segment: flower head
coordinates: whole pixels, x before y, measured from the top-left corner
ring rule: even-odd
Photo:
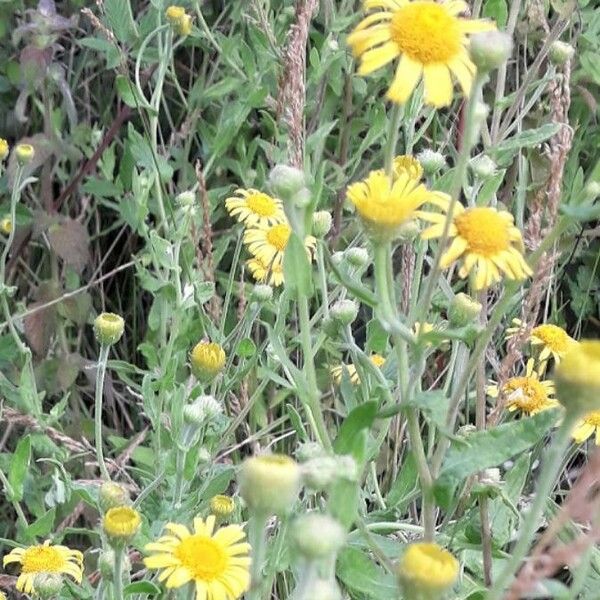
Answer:
[[[465,96],[469,95],[476,69],[469,56],[467,47],[469,34],[496,29],[492,21],[464,19],[458,15],[466,10],[467,4],[461,0],[450,0],[439,3],[432,0],[365,0],[365,7],[380,9],[364,18],[348,38],[348,42],[355,56],[360,57],[359,75],[367,75],[399,57],[395,76],[387,94],[389,99],[398,103],[406,102],[421,79],[425,81],[425,103],[438,107],[449,105],[452,100],[453,91],[452,74],[459,83]]]
[[[555,370],[554,377],[558,399],[567,410],[574,410],[585,413],[600,410],[600,340],[586,340],[575,344],[568,350]]]
[[[10,150],[8,142],[4,138],[0,138],[0,161],[4,160],[8,155]]]
[[[251,258],[246,264],[254,279],[259,282],[263,283],[267,283],[272,286],[277,287],[281,286],[284,282],[283,266],[283,262],[268,264],[266,264],[258,258]]]
[[[440,598],[439,594],[449,590],[457,580],[459,571],[459,564],[455,557],[446,550],[434,543],[418,542],[409,545],[400,560],[398,567],[398,575],[402,588],[414,594],[408,597]]]
[[[35,155],[35,148],[30,144],[25,144],[21,143],[16,146],[15,151],[16,156],[19,163],[23,165],[31,162]]]
[[[484,289],[501,280],[501,272],[510,280],[522,280],[533,273],[525,261],[522,254],[523,246],[521,233],[514,225],[512,214],[489,207],[478,207],[464,208],[460,203],[456,203],[448,232],[453,241],[442,257],[440,265],[444,269],[462,257],[463,263],[459,272],[460,277],[466,278],[474,269],[476,274],[474,283],[477,290]],[[420,211],[418,216],[424,220],[434,224],[422,232],[423,239],[442,237],[447,214]],[[431,201],[447,213],[450,207],[448,200],[437,198]]]
[[[201,381],[206,382],[212,381],[224,368],[226,360],[226,354],[223,348],[217,343],[205,341],[200,341],[193,349],[190,356],[190,360],[193,374]]]
[[[290,225],[284,220],[271,225],[259,225],[247,229],[244,235],[244,242],[253,256],[266,266],[275,265],[280,266],[282,265],[284,253],[292,231]],[[305,245],[308,255],[312,257],[312,252],[316,245],[316,239],[310,235],[305,240]]]
[[[575,442],[577,443],[581,443],[588,439],[591,435],[595,433],[595,444],[600,447],[600,410],[597,410],[587,414],[582,418],[573,431],[572,435]]]
[[[0,220],[0,230],[3,234],[8,236],[12,231],[13,229],[13,225],[12,221],[10,217],[5,217]]]
[[[393,164],[394,177],[398,177],[403,173],[418,181],[422,179],[423,175],[423,168],[418,159],[411,155],[400,155],[395,157]]]
[[[527,415],[533,415],[545,410],[558,406],[557,400],[553,397],[555,390],[554,385],[552,381],[542,381],[538,372],[534,370],[534,360],[529,360],[527,364],[526,375],[509,378],[504,384],[500,390],[498,386],[494,385],[488,387],[487,391],[490,396],[495,398],[499,396],[500,392],[505,396],[507,403],[508,410],[513,411],[518,410]]]
[[[172,26],[178,34],[184,37],[190,34],[192,22],[191,16],[186,13],[184,8],[180,6],[172,5],[166,9],[165,14],[167,20]]]
[[[113,313],[102,313],[94,320],[94,330],[97,340],[104,346],[113,345],[120,339],[124,331],[124,321],[121,316]]]
[[[44,544],[31,546],[24,548],[16,548],[3,558],[3,566],[13,563],[19,563],[21,567],[21,572],[17,580],[16,589],[26,594],[32,594],[34,587],[34,580],[37,574],[65,574],[71,576],[77,583],[81,583],[83,575],[83,556],[80,552],[61,545],[50,545],[50,541],[46,541]]]
[[[557,365],[567,351],[577,342],[567,334],[565,330],[556,325],[550,324],[543,324],[532,328],[529,338],[530,343],[534,346],[542,347],[539,357],[540,362],[546,362],[552,355]],[[507,329],[507,340],[515,336],[521,330],[523,323],[518,319],[513,319],[513,327]]]
[[[281,200],[272,197],[267,194],[254,189],[239,189],[234,193],[238,195],[227,198],[225,202],[226,207],[231,216],[235,217],[238,221],[248,226],[264,225],[266,226],[273,225],[284,220],[284,215]]]
[[[240,525],[231,525],[215,530],[215,516],[210,516],[205,520],[196,517],[192,533],[183,525],[169,522],[165,527],[168,533],[156,541],[145,546],[145,550],[154,554],[144,559],[145,566],[150,569],[163,569],[158,581],[165,581],[168,589],[178,588],[192,581],[196,590],[196,600],[218,599],[237,600],[248,589],[250,581],[249,568],[251,561],[249,555],[250,545],[244,541],[245,535]]]
[[[344,370],[347,372],[352,384],[356,385],[360,385],[360,378],[356,366],[353,364],[345,364],[345,363],[332,368],[330,372],[335,382],[338,386],[341,383]],[[380,368],[385,364],[385,358],[379,354],[374,353],[369,356],[369,359],[375,367]]]
[[[413,177],[405,167],[396,167],[394,179],[390,177],[380,170],[371,172],[365,180],[351,184],[347,190],[347,198],[355,207],[369,234],[376,238],[389,239],[397,235],[399,227],[413,217],[419,207],[432,198],[446,198],[446,194],[428,191],[426,187]]]
[[[110,539],[114,541],[119,541],[126,542],[130,540],[135,536],[139,529],[141,524],[141,517],[139,512],[130,506],[121,506],[109,509],[104,516],[102,525],[105,532]]]
[[[229,517],[233,513],[235,509],[235,500],[231,496],[223,495],[217,495],[212,497],[210,501],[210,510],[212,514],[218,517],[223,518]]]

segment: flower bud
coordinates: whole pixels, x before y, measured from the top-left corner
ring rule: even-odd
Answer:
[[[269,177],[269,183],[271,188],[275,194],[283,199],[288,199],[299,193],[305,186],[305,177],[303,172],[294,167],[279,164],[275,166],[271,171]]]
[[[591,180],[585,185],[584,190],[584,196],[587,201],[592,201],[596,199],[600,194],[600,182],[595,181]]]
[[[266,284],[256,284],[252,290],[251,295],[251,299],[256,302],[263,303],[268,302],[272,299],[273,295],[273,291],[272,287]]]
[[[180,21],[177,27],[176,26],[176,31],[180,36],[185,37],[191,34],[192,30],[192,18],[189,14],[185,14]]]
[[[326,455],[325,451],[320,444],[316,442],[308,441],[299,444],[295,452],[295,455],[298,461],[302,463],[306,462],[314,458],[318,458],[323,457]]]
[[[207,464],[211,462],[212,458],[211,452],[205,447],[201,447],[198,451],[197,460],[200,465],[202,465]]]
[[[226,361],[226,355],[224,350],[219,344],[205,341],[200,341],[193,349],[190,356],[191,368],[194,375],[201,383],[211,383],[223,369]]]
[[[317,456],[304,463],[301,468],[303,481],[307,488],[316,491],[326,491],[337,478],[338,463],[335,457],[327,456]]]
[[[234,512],[235,508],[235,502],[233,498],[229,496],[225,495],[215,495],[210,501],[210,510],[212,514],[221,519],[224,519],[228,517]]]
[[[200,426],[213,420],[223,412],[223,409],[221,405],[213,396],[207,395],[202,395],[193,402],[183,408],[183,413],[184,421],[189,424]]]
[[[499,67],[507,61],[511,54],[513,44],[512,39],[508,34],[498,31],[492,31],[473,35],[470,39],[470,51],[471,57],[477,68],[481,72],[486,73]]]
[[[342,595],[339,587],[335,580],[315,579],[309,585],[309,591],[306,597],[312,600],[342,600]]]
[[[329,232],[331,228],[332,224],[332,215],[327,211],[318,211],[313,214],[313,227],[312,231],[315,237],[322,238],[326,236]]]
[[[274,514],[279,515],[286,513],[293,507],[300,490],[300,468],[294,460],[287,456],[275,454],[258,456],[246,459],[242,465],[239,477],[240,494],[253,513],[264,515]]]
[[[600,340],[584,340],[571,346],[555,369],[554,378],[557,398],[567,411],[572,411],[580,413],[585,413],[600,410]]]
[[[489,157],[484,155],[473,159],[470,162],[470,167],[476,177],[481,180],[486,180],[492,177],[496,174],[496,163]]]
[[[399,581],[405,600],[437,600],[443,598],[446,592],[450,590],[457,580],[459,571],[459,563],[448,551],[433,543],[418,542],[409,545],[400,560],[397,571]]]
[[[7,158],[10,149],[7,140],[0,138],[0,161],[2,161]]]
[[[400,225],[397,229],[397,238],[403,242],[411,242],[415,240],[419,235],[421,231],[418,224],[415,220],[411,219]]]
[[[11,220],[10,217],[5,217],[0,220],[0,230],[3,234],[7,236],[11,233],[13,229],[13,225]]]
[[[351,324],[356,318],[358,314],[359,307],[357,303],[348,299],[337,301],[331,308],[331,317],[342,325],[346,326]]]
[[[193,206],[196,202],[196,194],[192,191],[184,191],[177,195],[175,200],[178,205],[182,207],[189,207]]]
[[[337,464],[337,478],[341,480],[352,481],[357,481],[359,474],[358,466],[354,458],[348,455],[335,456]]]
[[[454,297],[451,302],[448,309],[448,319],[451,325],[457,327],[463,327],[473,322],[479,315],[482,309],[482,305],[477,301],[466,294],[461,292]]]
[[[24,165],[30,163],[33,159],[35,155],[35,151],[34,147],[30,144],[19,144],[16,146],[15,153],[19,164]]]
[[[129,504],[130,500],[129,494],[126,489],[117,483],[111,482],[109,481],[102,484],[99,491],[99,504],[100,508],[103,513],[107,512],[109,509]]]
[[[98,559],[98,569],[103,579],[108,582],[112,582],[114,578],[114,572],[115,554],[113,550],[110,549],[102,551]],[[131,563],[127,553],[123,553],[122,570],[121,576],[131,571]]]
[[[186,13],[184,8],[180,6],[172,5],[166,9],[165,15],[168,22],[172,25],[176,26]]]
[[[360,247],[356,247],[352,248],[349,248],[343,252],[344,258],[350,266],[357,268],[361,268],[367,265],[370,259],[368,251],[364,248]]]
[[[481,484],[488,485],[498,486],[501,482],[501,476],[499,468],[489,468],[484,470],[480,475],[479,480]]]
[[[113,313],[102,313],[94,320],[94,330],[96,338],[102,346],[109,346],[114,344],[119,341],[124,331],[124,321],[122,317]]]
[[[292,539],[295,546],[299,553],[305,558],[309,560],[317,560],[334,556],[344,543],[345,539],[345,532],[341,525],[335,520],[329,516],[315,512],[299,516],[294,522],[292,528]]]
[[[40,572],[33,578],[33,587],[35,595],[42,600],[50,600],[56,598],[63,588],[63,579],[60,574],[52,573]]]
[[[573,58],[575,51],[574,47],[567,43],[557,40],[551,44],[549,52],[549,58],[554,65],[561,66]]]
[[[442,169],[446,166],[446,158],[440,153],[429,149],[425,149],[417,155],[417,158],[424,170],[425,174],[431,175]]]
[[[109,509],[104,516],[102,524],[104,530],[112,546],[116,548],[123,546],[130,542],[137,533],[141,525],[141,517],[138,511],[130,506],[122,506]]]

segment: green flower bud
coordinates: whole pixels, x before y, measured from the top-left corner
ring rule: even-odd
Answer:
[[[275,454],[258,456],[246,459],[242,465],[238,480],[241,496],[254,514],[267,515],[281,515],[291,510],[298,496],[301,482],[300,475],[300,469],[296,462],[288,456]]]
[[[318,211],[313,214],[313,232],[314,236],[318,238],[322,238],[326,236],[329,232],[331,228],[332,224],[332,215],[327,211]]]
[[[549,54],[550,59],[552,63],[558,66],[562,66],[568,61],[572,59],[575,53],[574,47],[567,43],[557,40],[552,43],[550,47]]]
[[[102,523],[103,529],[109,541],[114,548],[118,548],[123,546],[130,542],[135,536],[139,530],[141,525],[141,514],[131,506],[122,506],[109,509],[104,516]]]
[[[364,248],[360,247],[355,247],[346,249],[343,254],[344,258],[350,266],[357,268],[361,268],[366,266],[369,263],[370,259],[368,251]]]
[[[130,497],[128,491],[122,486],[117,483],[108,481],[102,484],[99,490],[99,495],[98,499],[100,508],[103,513],[107,512],[109,509],[120,506],[126,505],[130,503]]]
[[[175,198],[177,204],[182,207],[189,207],[193,206],[196,202],[196,194],[191,191],[184,191],[177,195],[176,200]]]
[[[230,516],[234,512],[235,508],[235,501],[232,497],[225,495],[217,495],[210,499],[210,510],[212,514],[221,519],[225,519]]]
[[[34,147],[30,144],[17,144],[15,151],[16,157],[19,164],[24,165],[30,163],[33,159],[35,155],[35,151]]]
[[[417,155],[417,159],[422,166],[424,171],[427,175],[431,175],[446,167],[446,158],[440,153],[429,149],[425,149]]]
[[[183,413],[184,421],[189,424],[200,426],[213,420],[223,412],[223,409],[221,405],[213,396],[207,395],[202,395],[189,405],[184,406]]]
[[[473,322],[479,315],[482,309],[482,305],[480,303],[464,293],[458,293],[452,300],[448,309],[448,319],[451,325],[458,327],[463,327]]]
[[[334,519],[326,515],[313,512],[299,517],[295,520],[292,529],[292,538],[294,545],[300,554],[305,558],[309,560],[317,560],[334,556],[342,546],[345,540],[345,532],[341,525]]]
[[[496,174],[496,163],[489,157],[484,155],[473,159],[470,162],[470,167],[476,177],[481,180],[486,180],[492,177]]]
[[[338,474],[338,463],[335,457],[327,456],[317,456],[305,462],[301,468],[303,481],[307,488],[316,491],[325,491],[336,481]]]
[[[39,573],[34,577],[33,584],[34,592],[36,596],[43,600],[50,600],[56,598],[63,588],[63,579],[61,575],[52,573]]]
[[[511,54],[513,44],[512,39],[508,34],[498,31],[489,31],[491,32],[479,33],[471,36],[470,41],[470,51],[471,57],[477,68],[481,72],[486,73],[499,67],[507,61]]]
[[[252,290],[251,295],[251,299],[256,302],[263,303],[268,302],[272,299],[273,295],[273,291],[272,287],[266,284],[256,284]]]
[[[584,190],[584,194],[587,201],[592,201],[596,199],[600,194],[600,182],[595,181],[591,180],[585,185]]]
[[[124,321],[122,317],[113,313],[102,313],[94,320],[94,330],[96,338],[102,346],[107,346],[115,344],[122,337],[124,330]]]
[[[351,324],[356,318],[358,314],[359,307],[357,303],[348,299],[337,301],[331,308],[331,317],[342,325],[346,326]]]
[[[299,193],[305,186],[305,178],[304,173],[297,168],[285,165],[276,165],[271,171],[269,177],[269,183],[271,188],[275,194],[283,199],[288,199]]]
[[[316,442],[307,441],[299,444],[295,452],[296,459],[302,463],[310,460],[314,458],[319,458],[327,455],[322,446]]]

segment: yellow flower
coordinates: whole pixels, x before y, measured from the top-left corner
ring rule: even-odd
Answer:
[[[410,177],[416,180],[421,180],[423,175],[423,168],[418,160],[414,157],[410,155],[400,155],[395,157],[393,164],[394,177],[399,177],[401,173],[405,173]]]
[[[103,519],[103,529],[109,537],[115,540],[128,540],[134,537],[141,525],[141,518],[139,512],[130,506],[122,506],[109,509],[106,513]]]
[[[235,509],[235,502],[233,498],[229,496],[225,495],[215,495],[210,501],[210,507],[211,513],[218,517],[222,518],[227,517],[231,515]]]
[[[448,234],[453,241],[442,257],[440,267],[446,268],[459,259],[464,259],[458,276],[465,278],[475,269],[476,273],[474,285],[477,290],[484,289],[501,280],[501,272],[510,280],[522,280],[533,273],[522,256],[523,247],[521,233],[514,225],[513,217],[510,213],[487,207],[464,208],[460,203],[456,203]],[[422,239],[442,237],[446,214],[419,211],[418,217],[434,224],[422,231]],[[449,209],[449,200],[436,198],[430,201],[447,213]]]
[[[354,205],[366,228],[370,234],[386,238],[393,237],[397,232],[399,227],[414,216],[418,208],[426,202],[435,198],[446,199],[446,195],[439,192],[432,192],[405,171],[396,171],[396,176],[393,180],[381,170],[371,172],[365,180],[351,184],[347,190],[347,198]]]
[[[529,337],[530,343],[535,346],[541,346],[541,351],[539,357],[540,362],[545,362],[552,356],[557,364],[573,344],[578,343],[567,334],[565,330],[558,326],[551,324],[543,324],[533,328]],[[519,319],[513,319],[514,326],[507,329],[507,340],[513,338],[520,330],[523,322]]]
[[[190,357],[192,371],[197,378],[202,381],[209,381],[215,378],[221,372],[225,365],[226,359],[226,354],[222,347],[218,344],[213,342],[201,341],[193,348]]]
[[[173,25],[177,25],[180,21],[185,15],[185,10],[182,6],[170,5],[166,10],[165,15],[167,20]]]
[[[439,598],[439,594],[444,592],[451,588],[457,580],[459,571],[459,564],[455,557],[446,550],[434,543],[418,542],[410,544],[402,556],[398,566],[398,576],[402,587],[408,598],[426,597]]]
[[[21,143],[16,146],[15,152],[18,162],[23,165],[29,163],[34,158],[35,154],[35,148],[30,144],[23,144]]]
[[[3,234],[8,236],[12,231],[13,229],[13,225],[11,220],[9,217],[5,217],[0,220],[0,230]]]
[[[13,563],[21,563],[21,572],[17,580],[16,587],[18,591],[31,595],[33,591],[33,582],[37,574],[65,574],[71,576],[77,583],[81,583],[83,575],[83,556],[80,552],[61,545],[50,546],[50,541],[46,541],[44,544],[32,546],[25,548],[16,548],[3,558],[3,566]]]
[[[568,350],[555,370],[554,379],[556,386],[558,399],[567,410],[574,410],[584,413],[600,410],[600,340],[585,340],[575,344]]]
[[[399,61],[393,81],[387,93],[389,99],[398,103],[406,102],[422,77],[425,89],[424,98],[426,103],[438,107],[450,105],[453,93],[452,73],[460,85],[464,94],[469,95],[476,69],[467,51],[468,35],[473,33],[494,30],[494,24],[490,21],[465,19],[457,16],[468,8],[464,0],[451,0],[441,3],[430,0],[364,0],[365,9],[380,9],[366,16],[347,39],[355,56],[360,57],[359,75],[367,75],[399,57]]]
[[[254,257],[261,261],[263,265],[281,265],[283,260],[283,255],[292,231],[290,226],[285,220],[271,225],[259,225],[247,229],[244,235],[244,242]],[[316,239],[311,236],[307,236],[305,240],[305,245],[308,255],[312,257],[312,252],[316,245]]]
[[[265,265],[259,258],[254,258],[247,261],[247,266],[251,273],[255,281],[262,283],[267,283],[272,286],[278,287],[284,283],[283,266],[282,262]]]
[[[360,384],[360,377],[354,364],[343,364],[338,366],[334,367],[330,371],[335,383],[338,385],[341,384],[344,368],[348,373],[351,383],[356,385]],[[369,356],[369,360],[378,368],[381,368],[385,363],[385,358],[379,354],[375,353]]]
[[[122,337],[124,330],[124,321],[121,316],[113,313],[102,313],[94,320],[94,330],[97,340],[104,346],[115,344]]]
[[[586,415],[578,424],[575,428],[572,434],[573,438],[576,443],[581,443],[588,439],[591,435],[595,433],[595,444],[600,447],[600,410],[596,410]]]
[[[533,415],[545,410],[558,406],[557,400],[553,397],[555,392],[555,387],[553,381],[541,381],[538,372],[534,370],[534,362],[531,358],[527,364],[526,375],[509,378],[503,386],[501,391],[507,401],[507,406],[509,411],[519,410],[527,415]],[[490,397],[497,398],[500,394],[500,388],[496,385],[492,385],[487,388],[487,392]]]
[[[251,561],[249,557],[250,545],[244,541],[245,535],[240,525],[231,525],[215,530],[215,516],[209,516],[205,521],[200,518],[195,518],[193,532],[183,525],[170,522],[164,527],[169,533],[156,541],[145,546],[145,551],[155,553],[144,559],[145,566],[150,569],[163,569],[158,581],[166,581],[166,588],[178,588],[192,582],[195,586],[197,600],[237,600],[248,589],[250,581],[249,568]]]
[[[0,591],[0,600],[7,600],[7,597],[4,593]]]
[[[285,220],[281,201],[255,189],[239,189],[234,192],[238,195],[226,199],[225,204],[228,212],[240,222],[247,226],[266,225],[264,226],[274,225]]]
[[[4,138],[0,138],[0,161],[4,160],[8,155],[9,153],[9,146],[8,142]]]

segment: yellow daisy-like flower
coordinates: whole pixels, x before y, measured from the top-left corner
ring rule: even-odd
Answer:
[[[133,538],[139,529],[141,524],[141,517],[139,512],[130,506],[120,506],[109,509],[106,513],[103,519],[103,529],[110,538],[126,540]]]
[[[292,230],[290,226],[287,222],[283,221],[270,225],[258,225],[255,227],[247,229],[244,235],[244,242],[247,246],[250,252],[264,265],[278,265],[282,264],[285,249],[289,240]],[[313,251],[316,246],[316,239],[311,236],[307,236],[305,240],[305,245],[308,255],[311,256]]]
[[[262,283],[267,283],[272,286],[279,287],[284,283],[283,264],[281,261],[279,263],[265,264],[258,258],[254,258],[249,260],[248,260],[246,264],[252,275],[255,281]]]
[[[578,424],[573,431],[572,436],[576,443],[581,443],[588,439],[591,435],[595,433],[595,444],[600,447],[600,411],[593,411],[585,416]]]
[[[251,227],[259,225],[263,225],[268,226],[277,224],[285,220],[281,200],[272,197],[267,194],[254,189],[239,189],[235,192],[238,196],[233,196],[226,199],[225,204],[229,213],[240,222]]]
[[[43,544],[23,548],[16,548],[3,558],[3,566],[13,563],[19,563],[21,567],[21,572],[17,580],[16,586],[17,590],[26,594],[33,594],[35,576],[39,574],[65,574],[71,576],[77,583],[81,583],[83,575],[83,556],[80,552],[61,545],[51,545],[49,540]]]
[[[209,516],[205,521],[200,518],[194,519],[194,529],[192,533],[183,524],[169,523],[164,527],[169,533],[158,540],[145,546],[145,550],[154,554],[144,559],[145,566],[150,569],[163,569],[158,581],[166,581],[166,588],[178,588],[191,582],[196,586],[196,600],[237,600],[249,587],[250,581],[249,568],[251,561],[249,555],[250,545],[244,541],[245,535],[242,528],[236,524],[215,530],[215,516]]]
[[[4,160],[8,155],[9,153],[10,148],[8,142],[4,138],[0,138],[0,161]]]
[[[462,0],[450,0],[439,3],[432,0],[364,0],[365,9],[380,9],[364,18],[348,38],[348,42],[355,56],[360,58],[359,74],[367,75],[399,57],[399,61],[393,81],[387,93],[389,99],[398,103],[406,102],[422,78],[425,90],[424,98],[426,103],[438,108],[451,104],[453,93],[452,74],[458,82],[465,96],[469,95],[476,70],[467,50],[469,34],[493,30],[495,26],[491,21],[460,18],[459,14],[467,11],[467,4]]]
[[[546,362],[552,355],[557,365],[567,351],[577,342],[567,334],[565,330],[558,326],[553,324],[543,324],[533,328],[528,341],[535,346],[541,346],[541,351],[539,357],[540,362]],[[513,327],[508,328],[506,338],[508,340],[514,337],[520,330],[523,324],[520,319],[513,319]]]
[[[347,190],[347,198],[355,207],[368,231],[373,235],[393,236],[400,226],[414,216],[418,208],[428,201],[433,201],[437,198],[441,201],[449,201],[449,197],[443,193],[430,191],[422,184],[405,170],[397,171],[394,180],[387,175],[381,170],[371,172],[365,180],[351,184]]]
[[[193,374],[200,380],[205,382],[214,379],[223,369],[225,365],[227,356],[221,345],[215,342],[201,341],[192,349],[190,356],[190,361]]]
[[[335,367],[331,368],[330,372],[337,386],[340,384],[342,380],[344,369],[348,372],[349,377],[352,384],[356,385],[360,384],[360,378],[356,366],[353,364],[343,364]],[[375,353],[368,357],[370,361],[378,368],[383,367],[386,359],[379,354]]]
[[[541,381],[538,372],[534,370],[534,361],[530,359],[527,364],[526,375],[509,378],[503,386],[501,391],[497,385],[488,386],[487,392],[490,397],[497,398],[500,394],[500,390],[506,398],[508,410],[511,411],[519,410],[527,415],[533,415],[545,410],[558,406],[557,400],[553,397],[555,392],[555,387],[552,381]]]
[[[416,592],[418,597],[440,597],[441,593],[451,588],[457,580],[459,572],[459,563],[451,553],[435,543],[417,542],[409,545],[399,561],[397,574],[401,585],[404,589]]]
[[[523,245],[521,233],[514,225],[513,216],[507,212],[488,207],[480,207],[464,208],[460,203],[456,203],[448,233],[453,242],[441,258],[440,268],[446,268],[463,257],[463,263],[459,271],[459,276],[465,278],[475,269],[476,274],[474,284],[477,290],[484,289],[501,280],[501,272],[510,280],[521,280],[533,274],[522,255]],[[419,211],[418,217],[433,224],[422,232],[422,239],[442,237],[446,214]],[[449,209],[449,201],[438,197],[429,201],[447,213]]]
[[[395,157],[393,164],[394,177],[398,177],[403,173],[416,180],[421,180],[424,172],[420,162],[413,155],[400,155]]]

